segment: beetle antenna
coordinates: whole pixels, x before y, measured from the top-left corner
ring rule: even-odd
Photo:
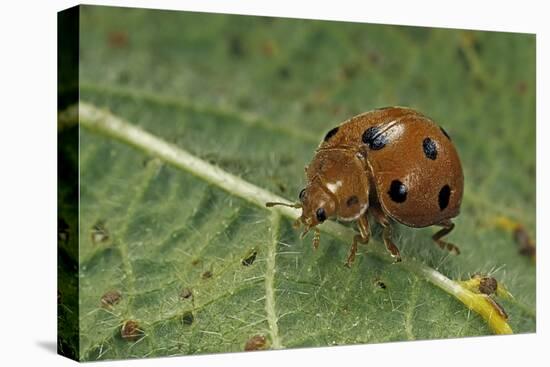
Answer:
[[[291,204],[280,202],[268,202],[264,205],[266,205],[266,207],[272,207],[277,205],[290,207],[293,208],[302,208],[302,204],[300,203],[295,203]]]

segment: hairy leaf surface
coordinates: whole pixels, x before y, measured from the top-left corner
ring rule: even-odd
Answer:
[[[475,273],[490,274],[504,284],[520,303],[499,301],[510,315],[509,322],[515,333],[534,332],[535,272],[534,262],[520,255],[512,235],[494,224],[500,216],[521,222],[530,234],[535,234],[535,37],[528,35],[282,19],[107,8],[83,7],[81,29],[80,99],[106,109],[154,135],[260,187],[294,201],[304,184],[303,168],[311,158],[318,143],[328,130],[352,115],[386,105],[407,105],[425,112],[447,129],[461,157],[465,173],[465,193],[462,210],[450,239],[459,246],[463,254],[454,257],[434,246],[430,238],[434,228],[413,229],[395,225],[394,236],[404,258],[417,259],[453,279],[466,279]],[[362,248],[352,269],[343,267],[349,244],[323,235],[319,250],[313,251],[310,236],[301,241],[290,220],[281,218],[183,170],[179,170],[126,144],[81,128],[80,137],[80,316],[82,357],[86,360],[239,351],[256,335],[264,336],[270,349],[472,336],[492,334],[486,323],[451,296],[399,266],[368,255],[368,247]],[[136,321],[142,334],[134,339],[121,337],[122,325],[129,320]],[[105,306],[101,297],[114,289],[122,295],[116,304]],[[373,226],[374,236],[369,246],[380,247],[379,227]]]

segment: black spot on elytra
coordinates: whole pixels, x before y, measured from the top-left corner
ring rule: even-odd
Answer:
[[[450,185],[446,185],[441,188],[441,189],[439,193],[438,200],[440,210],[444,210],[448,206],[450,198],[451,192]]]
[[[325,135],[324,139],[325,143],[327,141],[337,133],[339,129],[339,127],[336,127],[332,129]]]
[[[359,203],[359,200],[357,196],[353,195],[354,196],[351,196],[347,199],[346,204],[349,208],[350,207]]]
[[[369,146],[370,149],[375,150],[379,150],[383,148],[387,143],[387,136],[377,127],[370,127],[365,130],[362,136],[362,141]]]
[[[401,203],[405,202],[407,197],[407,188],[401,181],[397,180],[393,180],[391,183],[388,193],[390,197],[394,202]]]
[[[445,129],[442,128],[444,127],[440,127],[441,132],[450,140],[451,140],[451,138],[448,133],[447,133]]]
[[[437,157],[437,148],[436,143],[430,138],[428,137],[423,140],[423,149],[424,153],[428,159],[435,160]]]

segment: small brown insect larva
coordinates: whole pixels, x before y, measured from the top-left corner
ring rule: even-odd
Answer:
[[[255,335],[252,337],[246,342],[244,350],[246,351],[250,351],[263,350],[267,348],[267,339],[262,335]]]
[[[203,280],[204,279],[208,279],[212,277],[213,275],[212,271],[208,270],[204,272],[203,272],[201,276]]]
[[[191,311],[187,311],[182,315],[181,320],[182,324],[188,326],[193,324],[194,320],[194,316],[192,312]]]
[[[514,237],[516,241],[519,245],[519,254],[530,257],[534,259],[536,258],[536,248],[534,243],[531,239],[529,235],[523,226],[517,225],[513,233]]]
[[[109,308],[119,303],[122,297],[122,295],[119,291],[115,290],[113,290],[106,292],[101,298],[101,303],[103,307],[105,307]]]
[[[91,239],[94,244],[97,244],[102,243],[108,241],[109,237],[110,237],[109,232],[105,226],[105,223],[102,221],[98,221],[93,227],[91,233]]]
[[[514,239],[519,246],[519,254],[530,257],[534,262],[536,259],[536,247],[534,241],[530,237],[523,225],[509,218],[502,216],[495,218],[495,224],[499,227],[506,230],[511,231]]]
[[[498,285],[498,284],[495,278],[489,277],[482,277],[480,280],[479,287],[479,291],[484,294],[489,295],[496,293]]]
[[[122,326],[121,331],[121,337],[125,340],[131,341],[135,341],[139,339],[144,336],[144,332],[140,327],[137,321],[131,320],[126,320]]]
[[[195,266],[199,264],[201,261],[200,259],[194,259],[191,263],[191,265]]]
[[[512,295],[501,282],[497,281],[494,277],[486,276],[479,273],[475,273],[470,279],[457,282],[469,290],[475,293],[482,294],[489,296],[495,296],[506,299],[513,299]]]
[[[455,228],[451,220],[459,214],[463,194],[464,178],[458,154],[447,132],[430,119],[413,109],[401,107],[388,107],[371,111],[354,117],[328,131],[310,163],[306,168],[306,185],[299,195],[299,202],[292,204],[268,202],[266,206],[282,205],[302,209],[302,213],[296,222],[297,226],[304,225],[303,236],[313,229],[315,233],[313,239],[314,248],[318,248],[320,231],[317,226],[329,218],[335,218],[342,221],[357,221],[359,233],[354,237],[346,263],[347,267],[353,263],[359,243],[367,244],[370,236],[368,218],[369,212],[384,229],[383,240],[387,249],[397,262],[401,260],[399,248],[393,243],[390,224],[395,221],[410,227],[420,228],[434,225],[443,227],[431,237],[440,248],[459,254],[458,247],[442,239]]]
[[[381,280],[379,279],[375,279],[375,280],[374,284],[381,289],[384,289],[384,291],[387,287],[385,283]]]
[[[243,266],[249,266],[253,264],[255,260],[257,255],[257,251],[256,250],[252,250],[245,258],[243,258],[241,262]]]
[[[181,290],[180,295],[179,295],[181,300],[185,300],[191,298],[193,295],[192,290],[189,288],[186,287]]]

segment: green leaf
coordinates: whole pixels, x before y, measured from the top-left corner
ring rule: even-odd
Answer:
[[[475,273],[491,274],[512,293],[514,300],[496,300],[509,314],[508,322],[515,333],[535,332],[535,267],[530,259],[519,255],[512,235],[494,224],[502,215],[519,222],[533,235],[535,230],[534,36],[526,35],[327,22],[90,7],[83,7],[81,25],[80,99],[94,105],[81,104],[80,155],[80,353],[85,360],[240,351],[248,344],[264,348],[286,348],[470,336],[492,334],[491,324],[456,298],[451,280],[465,280]],[[429,239],[434,230],[395,226],[395,239],[404,258],[403,264],[392,264],[384,254],[377,226],[369,246],[362,248],[351,270],[343,266],[350,243],[350,229],[334,223],[323,225],[320,249],[313,251],[310,236],[302,240],[292,226],[292,212],[261,207],[273,194],[293,201],[304,184],[303,171],[323,134],[344,119],[371,108],[394,104],[413,106],[432,116],[450,133],[464,164],[466,187],[463,207],[450,238],[463,252],[455,257],[438,249]],[[211,164],[195,170],[178,162],[196,160]],[[218,178],[227,173],[237,178],[234,188]],[[155,141],[139,141],[141,132],[154,136]],[[209,176],[203,172],[217,171],[221,176]],[[127,321],[136,321],[138,328],[130,328]]]

